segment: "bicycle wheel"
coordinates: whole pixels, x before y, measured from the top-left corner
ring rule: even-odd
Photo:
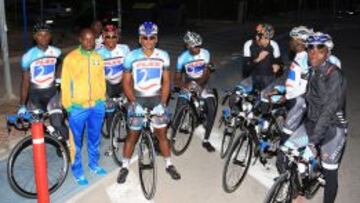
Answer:
[[[112,122],[110,133],[111,150],[113,159],[114,159],[115,163],[121,167],[122,163],[122,150],[125,143],[125,141],[127,134],[127,125],[125,115],[123,112],[120,111],[116,113]]]
[[[292,186],[290,177],[290,173],[287,171],[279,176],[276,181],[272,186],[269,191],[265,199],[264,203],[291,203],[292,201]]]
[[[171,136],[170,143],[173,154],[178,156],[184,153],[188,147],[192,139],[194,133],[195,125],[195,116],[193,111],[189,106],[185,105],[181,107],[180,107],[175,114],[174,117],[171,127]]]
[[[34,170],[33,155],[33,149],[31,135],[22,140],[15,146],[10,155],[8,159],[7,166],[7,175],[9,183],[12,189],[18,194],[24,197],[29,198],[37,198],[37,195]],[[64,146],[57,139],[45,134],[46,160],[47,158],[47,171],[49,192],[50,194],[56,191],[63,183],[67,175],[69,167],[69,156],[67,151]]]
[[[252,155],[252,140],[248,137],[246,133],[242,133],[235,141],[234,144],[229,153],[226,160],[223,171],[222,180],[223,189],[229,193],[233,192],[239,187],[247,173],[251,161]]]
[[[230,149],[234,139],[235,135],[235,130],[234,128],[232,133],[229,133],[225,132],[226,130],[226,128],[225,128],[223,135],[221,146],[220,152],[220,156],[222,159],[225,158],[225,157],[228,153]]]
[[[153,142],[151,136],[152,135],[147,132],[142,132],[141,138],[139,143],[138,160],[139,177],[143,193],[146,199],[150,200],[154,197],[156,189],[156,184],[157,174],[155,160],[156,156]]]

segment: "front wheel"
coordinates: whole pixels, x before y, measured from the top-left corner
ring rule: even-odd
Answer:
[[[195,115],[192,109],[187,105],[185,105],[176,110],[176,111],[171,127],[171,133],[170,142],[172,153],[178,156],[184,153],[188,147],[192,139],[194,133],[195,125]]]
[[[223,188],[226,192],[230,193],[235,191],[239,187],[246,175],[249,168],[252,156],[252,148],[253,146],[252,141],[246,133],[243,133],[236,139],[228,155],[224,166],[222,178],[222,182]]]
[[[7,175],[9,183],[12,189],[18,194],[24,197],[29,198],[37,198],[37,193],[36,188],[34,167],[33,156],[33,150],[32,139],[30,135],[22,140],[15,146],[10,155],[8,159],[7,166]],[[50,194],[56,191],[63,183],[67,175],[69,167],[69,157],[64,145],[60,143],[57,139],[45,134],[46,159],[47,165],[48,189]]]
[[[110,133],[111,150],[113,159],[114,159],[115,163],[121,167],[122,163],[122,152],[127,134],[127,125],[126,116],[122,111],[118,111],[115,115],[112,121]]]
[[[221,145],[220,156],[222,159],[225,158],[231,148],[235,135],[235,128],[231,127],[232,128],[232,132],[225,132],[227,131],[227,127],[225,127],[225,129],[223,133],[223,136]]]
[[[154,145],[151,135],[149,132],[142,132],[141,138],[139,143],[139,147],[138,156],[139,156],[138,161],[139,177],[143,193],[146,199],[150,200],[154,197],[156,189],[157,174],[155,160],[156,156],[155,152]]]
[[[279,176],[276,181],[270,189],[265,199],[264,203],[291,203],[292,201],[292,191],[291,184],[290,173],[287,171]]]

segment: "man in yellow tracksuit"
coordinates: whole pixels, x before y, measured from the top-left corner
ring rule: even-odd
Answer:
[[[81,152],[83,133],[86,124],[87,127],[88,155],[89,159],[88,164],[90,170],[101,176],[106,175],[106,171],[98,165],[99,155],[99,149],[101,134],[101,128],[105,112],[105,98],[106,88],[104,66],[101,56],[94,51],[95,39],[94,33],[89,29],[85,29],[81,31],[79,39],[80,45],[78,48],[70,52],[65,58],[63,63],[61,80],[62,100],[62,105],[67,111],[69,115],[68,119],[71,130],[74,137],[75,149],[75,159],[71,169],[78,184],[87,186],[88,182],[84,175],[84,172],[81,161]]]

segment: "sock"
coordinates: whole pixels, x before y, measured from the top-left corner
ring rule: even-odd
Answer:
[[[127,170],[130,164],[130,159],[124,158],[122,161],[122,168],[127,168]]]
[[[172,165],[173,165],[171,161],[171,158],[169,157],[165,158],[164,158],[166,166],[166,168],[167,168]]]
[[[204,143],[209,143],[209,140],[208,139],[204,139],[203,142]]]

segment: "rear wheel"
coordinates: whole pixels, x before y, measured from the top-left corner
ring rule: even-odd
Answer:
[[[37,198],[37,192],[36,188],[34,167],[33,156],[33,150],[32,139],[30,135],[22,140],[15,146],[10,155],[8,159],[7,166],[7,174],[9,183],[12,189],[18,194],[24,197],[29,198]],[[69,157],[65,147],[57,139],[45,134],[46,159],[47,165],[48,189],[50,194],[56,191],[63,183],[67,175],[69,167]]]
[[[222,180],[224,190],[229,193],[233,192],[239,187],[246,175],[249,168],[252,156],[252,140],[248,137],[246,133],[243,133],[236,139],[228,155],[224,166]]]
[[[171,127],[171,137],[170,139],[171,149],[173,153],[174,154],[178,156],[184,153],[188,147],[192,139],[194,133],[195,125],[195,115],[192,109],[187,105],[183,105],[176,111]]]
[[[111,150],[112,156],[116,164],[120,166],[122,165],[122,161],[123,157],[122,156],[122,152],[127,134],[127,125],[126,116],[122,111],[118,111],[115,115],[112,122],[111,127],[110,134]]]
[[[150,200],[154,197],[156,189],[156,184],[157,174],[155,160],[156,156],[153,142],[151,136],[148,132],[142,132],[141,138],[139,144],[139,149],[138,153],[139,156],[138,161],[139,177],[143,193],[146,199]]]

